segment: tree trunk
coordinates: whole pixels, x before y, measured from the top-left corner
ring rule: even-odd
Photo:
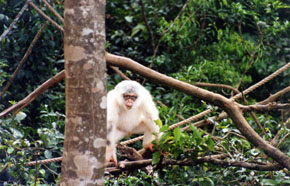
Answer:
[[[64,45],[66,88],[66,112],[65,135],[61,176],[61,186],[100,185],[104,185],[104,170],[105,158],[106,136],[106,73],[105,50],[105,1],[89,0],[91,1],[75,0],[66,0],[64,14]]]

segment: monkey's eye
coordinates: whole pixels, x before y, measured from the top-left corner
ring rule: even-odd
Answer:
[[[125,95],[123,96],[125,100],[129,100],[130,99],[134,101],[137,99],[137,96],[133,95]]]
[[[137,98],[137,96],[130,96],[130,97],[134,102]]]

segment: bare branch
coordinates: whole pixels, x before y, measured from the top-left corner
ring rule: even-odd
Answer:
[[[186,8],[190,1],[188,0],[187,0],[182,8],[175,19],[174,20],[172,24],[162,33],[157,45],[154,50],[154,52],[153,56],[156,56],[158,50],[160,46],[162,40],[164,36],[173,26],[181,15]]]
[[[46,19],[54,25],[61,31],[64,32],[64,29],[54,21],[41,10],[32,2],[30,1],[32,0],[27,0],[27,1],[29,4],[31,6],[40,14]]]
[[[263,112],[272,110],[277,109],[282,109],[289,108],[290,106],[290,104],[280,104],[274,103],[270,103],[266,105],[253,105],[245,106],[240,104],[239,107],[244,111],[256,111]]]
[[[270,96],[266,99],[260,102],[257,103],[263,105],[274,101],[280,97],[283,97],[283,95],[289,92],[290,92],[290,86],[289,86],[285,88]]]
[[[6,37],[7,34],[11,31],[13,27],[17,22],[24,12],[28,6],[27,1],[25,4],[19,12],[18,14],[10,25],[7,30],[4,31],[0,37],[0,43],[4,37]]]
[[[116,67],[112,66],[109,67],[112,69],[124,79],[129,80],[131,79],[128,77],[123,73]]]
[[[152,51],[154,51],[151,53],[154,53],[155,45],[154,41],[155,39],[151,28],[148,22],[148,21],[145,11],[144,4],[142,0],[140,0],[141,8],[143,17],[145,24],[150,36],[151,42]]]
[[[194,166],[198,164],[202,164],[206,162],[225,167],[241,167],[253,170],[265,171],[269,171],[280,170],[284,168],[278,164],[263,164],[251,163],[239,161],[222,160],[214,158],[208,157],[204,157],[206,158],[202,158],[195,160],[197,161],[189,160],[184,160],[180,161],[171,159],[165,159],[162,163],[166,165],[173,165],[190,166]]]
[[[48,22],[46,22],[40,29],[38,32],[35,36],[33,40],[25,53],[23,57],[20,61],[16,69],[10,78],[6,85],[3,89],[0,94],[0,101],[2,97],[7,90],[9,88],[16,76],[22,66],[31,53],[33,48],[35,44],[39,38],[42,32],[45,28],[47,26]]]
[[[228,117],[227,113],[223,112],[217,117],[212,117],[209,119],[202,120],[197,122],[191,125],[193,125],[197,127],[203,127],[214,123],[211,121],[220,121]],[[275,101],[278,98],[282,96],[288,92],[290,91],[290,86],[288,87],[287,87],[270,96],[266,99],[262,101],[257,103],[257,104],[262,105]],[[190,127],[188,126],[186,127],[184,127],[183,130],[190,130]]]
[[[215,155],[212,156],[208,156],[201,158],[201,157],[196,160],[186,159],[183,160],[165,159],[159,164],[162,166],[174,165],[185,166],[195,166],[199,164],[208,163],[225,167],[242,167],[247,169],[263,171],[272,171],[284,169],[278,164],[262,164],[245,162],[241,161],[236,161],[224,160],[218,159],[224,157],[224,155],[219,157],[219,156],[215,157]],[[108,172],[114,174],[119,173],[126,170],[132,170],[140,168],[145,167],[152,164],[152,160],[150,159],[146,159],[148,160],[131,161],[129,162],[123,161],[119,163],[119,168],[106,168],[106,172]]]
[[[62,16],[60,16],[56,10],[45,0],[41,0],[44,2],[51,12],[53,12],[56,17],[63,23],[64,23],[64,18],[63,20]]]
[[[290,134],[290,133],[287,133],[280,141],[277,146],[278,147],[281,145]]]
[[[248,88],[241,93],[238,94],[231,98],[234,100],[235,100],[242,97],[242,96],[247,94],[249,93],[258,87],[264,84],[277,76],[281,73],[286,70],[290,67],[290,62],[289,62],[277,70],[273,73],[268,76],[262,80]]]
[[[195,85],[198,86],[205,87],[203,86],[210,87],[216,87],[228,89],[233,91],[237,94],[241,92],[237,89],[231,86],[223,84],[216,84],[210,83],[196,82]]]
[[[218,84],[204,83],[198,82],[194,84],[197,86],[201,86],[216,87],[225,88],[233,91],[234,92],[236,93],[234,94],[239,94],[240,92],[239,90],[231,86],[222,84]],[[250,114],[259,128],[262,130],[262,131],[264,135],[265,131],[263,127],[257,118],[254,112],[250,111]],[[244,95],[243,97],[243,99],[246,105],[247,104],[249,103],[247,101]]]
[[[0,113],[0,118],[7,115],[9,113],[15,110],[19,110],[18,111],[22,109],[30,103],[46,90],[57,82],[63,79],[65,76],[64,70],[60,72],[53,77],[48,80],[36,89],[30,94],[22,100],[10,107],[4,111]]]

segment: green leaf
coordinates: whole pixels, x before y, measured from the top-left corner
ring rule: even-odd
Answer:
[[[214,144],[215,144],[213,140],[212,140],[210,136],[208,136],[207,141],[208,142],[206,142],[209,149],[213,151],[215,151],[214,148]]]
[[[39,172],[42,176],[45,176],[45,170],[44,169],[40,169]]]
[[[192,129],[194,139],[196,140],[196,144],[194,145],[198,145],[202,142],[202,138],[198,129],[194,126],[190,125],[191,131]]]
[[[20,112],[16,115],[15,120],[17,120],[17,122],[19,122],[24,119],[27,115],[23,112]]]
[[[283,184],[287,184],[285,183],[290,184],[290,180],[283,180],[279,183]]]
[[[164,132],[169,130],[171,128],[167,125],[165,125],[160,128],[160,132]]]
[[[272,186],[273,185],[277,185],[277,182],[275,180],[269,179],[264,179],[261,181],[263,185],[268,185]]]
[[[181,132],[180,128],[175,128],[173,134],[174,132],[174,135],[175,141],[179,141],[181,136]]]
[[[10,147],[7,149],[7,152],[8,154],[12,154],[14,152],[14,148]]]
[[[158,119],[154,121],[159,127],[160,128],[162,128],[162,121],[159,119]]]
[[[23,134],[18,130],[14,128],[11,128],[12,134],[13,132],[13,137],[19,139],[19,138],[23,138]]]
[[[48,150],[45,150],[44,154],[47,159],[52,157],[52,152]]]
[[[158,151],[157,151],[153,153],[152,162],[153,165],[158,163],[160,160],[161,153]]]
[[[206,180],[210,182],[210,184],[214,186],[215,185],[213,181],[213,180],[208,177],[205,177]]]
[[[146,28],[144,25],[140,24],[139,24],[133,28],[132,31],[131,37],[133,37],[140,31],[144,31]]]
[[[130,23],[132,22],[133,18],[132,16],[125,16],[125,20]]]

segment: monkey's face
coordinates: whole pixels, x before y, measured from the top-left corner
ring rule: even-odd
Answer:
[[[137,94],[133,93],[124,93],[123,96],[125,103],[126,108],[129,110],[132,108],[135,102],[138,97]]]

